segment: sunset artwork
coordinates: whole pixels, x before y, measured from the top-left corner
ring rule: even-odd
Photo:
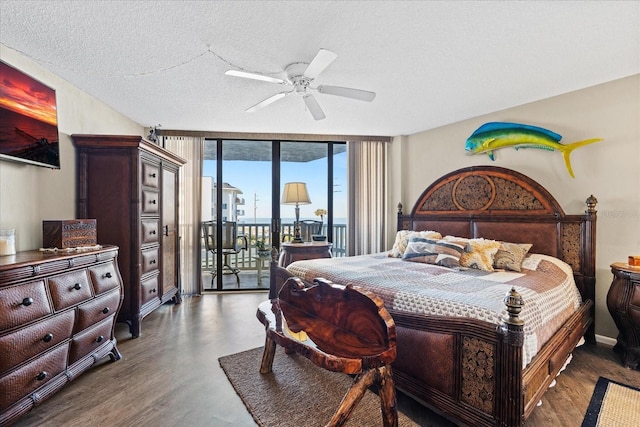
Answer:
[[[47,86],[3,62],[0,62],[0,154],[6,159],[19,159],[52,167],[59,167],[59,156],[56,99],[55,90]]]

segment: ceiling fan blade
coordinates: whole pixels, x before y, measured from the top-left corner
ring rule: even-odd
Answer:
[[[284,84],[285,82],[284,80],[260,74],[247,72],[238,70],[228,70],[224,73],[227,75],[257,80],[275,83]]]
[[[306,105],[315,120],[321,120],[326,117],[323,111],[318,103],[312,95],[304,95],[303,98]]]
[[[260,102],[245,110],[247,112],[254,112],[276,101],[285,97],[291,93],[292,92],[281,92],[271,96]]]
[[[310,79],[314,79],[318,75],[329,65],[337,58],[337,54],[328,50],[324,49],[320,49],[305,71],[303,75]]]
[[[357,89],[336,86],[326,85],[322,85],[317,87],[317,91],[321,93],[345,97],[363,101],[370,102],[375,98],[376,94],[375,92],[368,91]]]

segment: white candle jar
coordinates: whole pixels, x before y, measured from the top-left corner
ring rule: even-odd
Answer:
[[[12,255],[16,254],[15,243],[15,229],[2,229],[0,232],[0,256],[8,255]]]

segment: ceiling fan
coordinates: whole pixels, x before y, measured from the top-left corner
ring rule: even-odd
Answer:
[[[316,91],[323,94],[339,96],[369,102],[373,101],[376,95],[374,92],[351,88],[329,85],[312,86],[313,80],[337,58],[337,54],[325,49],[321,49],[310,63],[296,62],[288,65],[285,69],[287,77],[283,79],[256,73],[237,70],[229,70],[224,73],[227,75],[275,83],[286,86],[290,86],[291,90],[279,92],[248,108],[246,112],[254,112],[268,105],[293,93],[302,97],[309,111],[315,120],[321,120],[326,117],[321,107],[310,91]]]

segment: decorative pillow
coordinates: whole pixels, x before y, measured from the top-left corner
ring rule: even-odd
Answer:
[[[397,232],[395,241],[391,251],[387,256],[392,257],[401,258],[406,250],[409,238],[413,237],[417,237],[429,239],[433,239],[438,240],[442,238],[441,234],[437,232],[433,231],[421,231],[401,230]]]
[[[507,242],[500,242],[500,247],[494,257],[494,268],[503,269],[520,272],[522,267],[522,263],[525,257],[532,246],[532,244],[519,244]]]
[[[458,268],[460,265],[460,258],[464,252],[464,246],[453,242],[449,242],[442,240],[429,239],[417,237],[411,237],[408,242],[407,247],[401,259],[413,262],[418,262],[437,265],[452,268]]]
[[[443,240],[459,244],[466,244],[465,250],[460,259],[460,265],[463,267],[473,268],[490,272],[494,271],[494,257],[500,247],[500,242],[489,240],[483,238],[469,239],[452,236],[446,236]]]

